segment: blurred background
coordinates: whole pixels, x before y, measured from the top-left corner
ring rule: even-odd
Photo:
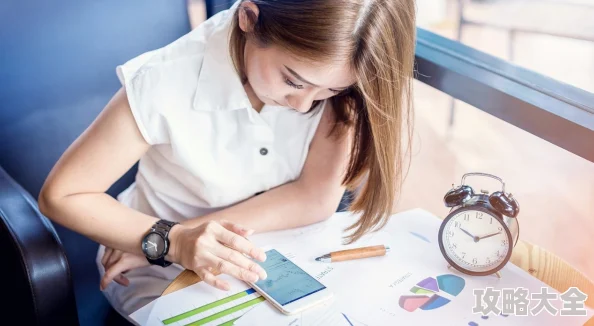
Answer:
[[[486,172],[501,177],[521,206],[519,218],[522,239],[537,245],[561,257],[590,278],[594,280],[594,259],[590,249],[594,246],[594,164],[516,127],[415,80],[415,129],[412,152],[412,159],[401,195],[398,200],[395,212],[420,207],[442,217],[449,212],[441,200],[453,184],[459,185],[464,172]],[[594,0],[416,0],[418,9],[418,26],[528,69],[590,92],[594,92]],[[191,22],[194,27],[206,18],[203,0],[191,0],[190,4]],[[477,189],[483,187],[491,191],[499,190],[499,183],[482,183],[484,178],[475,179],[469,178],[465,180]]]
[[[416,127],[414,155],[409,175],[398,210],[413,207],[424,207],[436,214],[444,216],[447,212],[441,202],[444,192],[454,183],[459,184],[462,174],[476,170],[494,174],[504,179],[507,189],[514,194],[521,207],[519,218],[522,239],[536,244],[561,257],[590,278],[594,279],[594,208],[594,164],[473,107],[459,101],[420,82],[415,81]],[[594,93],[594,0],[418,0],[418,26],[557,80]]]

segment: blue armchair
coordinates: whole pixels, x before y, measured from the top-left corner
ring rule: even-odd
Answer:
[[[92,121],[120,86],[115,71],[116,66],[143,52],[166,45],[190,31],[186,0],[148,1],[144,0],[113,0],[91,1],[85,0],[41,1],[9,0],[0,2],[0,240],[7,258],[2,264],[5,297],[1,324],[94,325],[117,324],[123,321],[110,306],[99,289],[99,278],[94,261],[98,245],[86,238],[52,223],[38,211],[35,199],[48,173],[65,149]],[[123,190],[134,178],[135,167],[109,189],[108,193],[113,196]]]

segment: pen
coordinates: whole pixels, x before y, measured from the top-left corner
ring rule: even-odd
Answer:
[[[315,258],[316,261],[325,262],[335,262],[351,260],[372,257],[382,256],[390,251],[390,247],[383,245],[379,245],[375,246],[365,247],[360,248],[337,251]]]

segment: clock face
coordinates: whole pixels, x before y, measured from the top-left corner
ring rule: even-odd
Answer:
[[[463,209],[454,215],[443,225],[440,234],[440,244],[444,253],[449,259],[450,264],[457,268],[476,275],[487,274],[495,270],[508,260],[513,247],[510,243],[511,236],[508,229],[504,226],[500,219],[486,211],[475,209]]]

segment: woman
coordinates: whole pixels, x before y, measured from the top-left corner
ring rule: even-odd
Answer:
[[[349,238],[351,242],[386,222],[402,181],[404,130],[410,131],[409,115],[415,39],[415,9],[413,0],[240,0],[229,10],[221,12],[175,42],[139,56],[118,67],[117,72],[123,85],[89,128],[66,151],[48,176],[39,198],[40,209],[47,217],[100,243],[97,261],[102,277],[101,288],[113,306],[125,317],[157,297],[184,268],[194,270],[206,283],[224,290],[229,286],[215,276],[215,270],[250,282],[267,276],[263,270],[244,254],[262,262],[266,255],[246,238],[252,233],[291,228],[319,222],[333,214],[345,190],[362,186],[350,209],[362,213]],[[114,200],[104,192],[138,160],[139,167],[135,182]]]

